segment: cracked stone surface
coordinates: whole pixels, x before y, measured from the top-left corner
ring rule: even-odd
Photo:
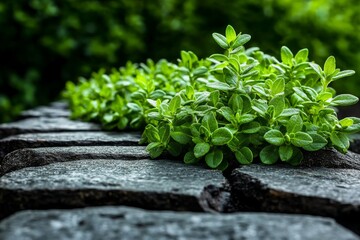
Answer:
[[[229,199],[229,193],[222,190],[226,180],[220,171],[207,169],[197,166],[188,166],[180,162],[164,160],[100,160],[82,160],[50,164],[45,166],[26,168],[3,175],[0,179],[0,204],[4,210],[0,214],[1,218],[14,212],[24,209],[68,208],[106,205],[127,205],[150,209],[186,210],[191,211],[224,211]]]
[[[149,155],[146,151],[144,146],[77,146],[75,147],[57,147],[35,148],[27,148],[14,151],[6,155],[0,162],[0,176],[8,172],[13,171],[27,167],[47,165],[48,164],[58,162],[64,162],[85,159],[127,159],[131,160],[142,159],[148,159]]]
[[[232,187],[232,192],[235,197],[237,202],[235,205],[263,211],[270,211],[296,213],[304,213],[341,218],[360,217],[360,171],[349,169],[334,169],[317,167],[315,168],[294,168],[283,166],[274,166],[253,165],[240,168],[234,170],[229,180]]]
[[[48,133],[43,133],[21,134],[7,137],[0,140],[0,160],[8,153],[18,149],[27,148],[51,147],[68,146],[101,146],[105,145],[112,146],[121,146],[132,145],[137,146],[141,136],[139,132],[110,132],[92,131],[87,132],[70,132]]]
[[[289,240],[297,239],[308,240],[318,239],[359,240],[357,236],[348,230],[338,225],[334,220],[326,218],[296,215],[252,213],[229,214],[225,215],[201,213],[159,211],[147,211],[134,208],[122,207],[101,207],[70,210],[26,211],[15,214],[0,223],[0,238],[4,240],[23,239],[35,240],[50,239],[71,239],[75,240],[90,239],[172,239],[196,239],[221,240],[240,239],[259,240],[276,239]]]
[[[27,133],[53,132],[76,131],[100,131],[101,127],[97,124],[93,123],[77,121],[70,120],[67,118],[45,118],[41,117],[39,118],[30,118],[10,123],[6,123],[0,124],[0,138],[2,138],[13,135]]]

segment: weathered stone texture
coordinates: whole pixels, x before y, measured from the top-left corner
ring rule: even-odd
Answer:
[[[48,106],[41,106],[36,108],[27,110],[22,112],[19,117],[22,118],[33,118],[44,117],[51,118],[66,117],[66,118],[70,117],[71,114],[69,110],[64,108],[60,108]]]
[[[86,122],[76,121],[70,120],[67,118],[45,118],[41,117],[39,118],[30,118],[10,123],[6,123],[0,124],[0,138],[2,138],[13,135],[27,133],[53,132],[76,131],[98,131],[102,129],[98,124]]]
[[[283,166],[274,166],[252,165],[234,170],[230,178],[230,182],[232,189],[232,194],[237,201],[237,205],[251,209],[256,209],[260,211],[268,211],[298,213],[306,213],[324,216],[341,217],[360,217],[360,171],[350,169],[310,168],[295,168]]]
[[[38,148],[27,148],[14,151],[6,155],[5,158],[0,161],[0,176],[8,172],[17,170],[26,167],[41,166],[57,162],[64,162],[85,159],[126,159],[130,160],[141,159],[148,159],[149,155],[146,151],[144,146],[78,146],[76,147],[60,147]]]
[[[356,153],[349,151],[345,154],[343,154],[332,148],[326,149],[313,152],[304,152],[304,159],[301,165],[307,167],[317,167],[336,168],[353,169],[360,170],[360,155]]]
[[[163,211],[146,211],[134,208],[118,207],[103,207],[101,208],[90,208],[71,210],[26,211],[15,214],[0,224],[0,238],[4,240],[23,239],[35,240],[39,239],[70,239],[74,240],[93,239],[132,239],[192,239],[223,240],[238,239],[261,240],[274,239],[291,240],[295,239],[310,240],[316,239],[359,240],[357,236],[337,224],[333,220],[325,218],[296,215],[253,213],[245,213],[224,215],[197,213],[183,213]]]
[[[6,174],[0,178],[0,204],[4,209],[3,216],[22,209],[68,208],[103,205],[128,205],[151,209],[163,209],[197,211],[223,211],[228,201],[229,193],[221,191],[225,180],[220,171],[210,170],[195,166],[187,166],[181,162],[161,160],[79,160],[77,161],[57,163],[39,167],[26,168]],[[214,197],[210,194],[205,194],[208,188],[214,193],[214,188],[218,188],[218,195]],[[211,197],[211,202],[206,198]]]
[[[141,136],[140,132],[112,132],[91,131],[87,132],[69,132],[47,133],[43,133],[21,134],[7,137],[0,140],[0,161],[6,154],[16,150],[26,148],[52,147],[69,146],[137,146],[139,142]]]

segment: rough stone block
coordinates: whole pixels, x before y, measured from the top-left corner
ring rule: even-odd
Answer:
[[[45,166],[26,168],[3,175],[0,179],[0,206],[2,206],[1,217],[23,209],[69,208],[104,205],[127,205],[150,209],[186,210],[191,211],[224,211],[229,199],[229,193],[222,190],[226,181],[220,171],[205,169],[199,166],[188,166],[180,162],[164,160],[105,160],[82,160],[49,164]]]
[[[16,150],[26,148],[53,147],[68,146],[125,146],[129,145],[137,146],[140,139],[141,134],[138,132],[106,132],[96,131],[94,132],[91,131],[87,132],[70,132],[48,133],[37,133],[23,134],[15,135],[0,139],[0,161],[6,154]]]
[[[100,131],[101,129],[100,125],[93,123],[77,121],[70,120],[67,118],[45,118],[41,117],[39,118],[30,118],[10,123],[6,123],[0,124],[0,138],[3,138],[12,135],[27,133],[54,132],[75,131]]]
[[[47,165],[48,164],[58,162],[64,162],[85,159],[133,159],[131,160],[140,159],[148,159],[149,155],[146,151],[144,146],[79,146],[75,147],[59,147],[37,148],[27,148],[14,151],[6,155],[0,162],[0,176],[8,172],[27,167]]]
[[[136,239],[196,239],[219,240],[242,239],[260,240],[275,239],[290,240],[294,239],[311,240],[316,239],[359,240],[358,236],[339,225],[331,219],[325,218],[296,215],[253,213],[244,213],[223,215],[215,214],[160,211],[146,211],[134,208],[118,207],[104,207],[100,208],[90,208],[71,210],[25,211],[12,216],[0,223],[0,238],[4,240],[23,239],[33,240],[52,239],[70,239],[74,240],[93,239],[127,239],[131,240]]]

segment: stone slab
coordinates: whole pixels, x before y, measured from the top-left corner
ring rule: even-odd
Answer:
[[[51,106],[40,106],[32,109],[26,110],[22,112],[21,113],[19,117],[22,118],[35,118],[42,117],[51,118],[66,117],[66,118],[70,117],[71,113],[68,109],[64,108],[55,107]]]
[[[67,118],[44,118],[30,118],[10,123],[6,123],[0,124],[0,138],[3,138],[12,135],[27,133],[54,132],[77,131],[97,131],[101,130],[100,125],[93,123],[77,121],[70,120]]]
[[[117,146],[138,145],[141,135],[139,132],[112,132],[90,131],[88,132],[70,132],[48,133],[38,133],[22,134],[10,136],[6,138],[0,139],[0,160],[8,153],[12,152],[12,151],[24,148],[55,147],[64,146],[102,146],[106,145],[111,146]]]
[[[243,208],[256,209],[260,211],[268,211],[298,213],[305,213],[324,216],[329,216],[337,218],[347,218],[356,217],[358,220],[360,216],[360,171],[349,169],[334,169],[317,167],[315,168],[295,168],[283,166],[267,166],[255,165],[246,166],[234,170],[229,180],[232,188],[232,194],[238,207]]]
[[[50,103],[49,106],[52,107],[59,109],[68,109],[69,107],[69,105],[67,101],[59,100],[60,101],[55,101]]]
[[[229,193],[222,190],[225,179],[220,171],[205,169],[199,166],[189,166],[177,161],[161,160],[82,160],[50,164],[45,166],[26,168],[3,175],[0,179],[0,205],[4,211],[0,211],[0,218],[23,209],[69,208],[105,205],[127,205],[150,209],[186,210],[191,211],[223,211],[229,199]]]
[[[149,155],[144,146],[77,146],[73,147],[57,147],[35,148],[27,148],[14,151],[6,155],[0,162],[0,176],[8,172],[13,171],[27,167],[47,165],[48,164],[58,162],[64,162],[85,159],[126,159],[130,160],[145,159],[149,159]]]
[[[4,240],[23,239],[33,240],[52,239],[70,239],[75,240],[94,239],[132,239],[146,240],[155,239],[161,240],[170,239],[196,239],[219,240],[242,239],[260,240],[275,239],[290,240],[297,239],[308,240],[319,239],[358,240],[359,237],[336,223],[332,219],[297,215],[254,213],[228,214],[226,215],[199,213],[160,211],[147,211],[134,208],[120,207],[101,207],[70,210],[24,211],[10,217],[0,223],[0,238]]]

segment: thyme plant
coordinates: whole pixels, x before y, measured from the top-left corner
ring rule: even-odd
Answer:
[[[303,158],[303,151],[315,151],[332,146],[344,154],[349,147],[349,134],[360,131],[360,119],[353,117],[338,119],[335,107],[355,104],[359,98],[349,94],[336,94],[330,83],[355,74],[352,70],[339,71],[336,67],[335,57],[330,56],[322,66],[308,60],[308,49],[303,49],[294,54],[290,49],[285,46],[281,48],[281,59],[277,59],[255,48],[245,49],[244,45],[251,39],[250,35],[238,33],[229,25],[224,34],[214,33],[213,37],[217,44],[224,50],[223,54],[214,54],[205,59],[200,59],[192,52],[182,51],[177,64],[162,60],[156,63],[150,60],[143,64],[129,64],[106,75],[104,71],[95,72],[90,80],[82,79],[78,85],[68,82],[65,97],[70,100],[73,117],[89,121],[100,121],[106,129],[143,129],[141,143],[146,144],[151,157],[155,158],[166,152],[174,156],[183,156],[184,163],[193,164],[204,160],[209,168],[226,169],[231,161],[241,164],[251,164],[256,157],[264,164],[272,164],[281,161],[294,165],[300,164]]]

